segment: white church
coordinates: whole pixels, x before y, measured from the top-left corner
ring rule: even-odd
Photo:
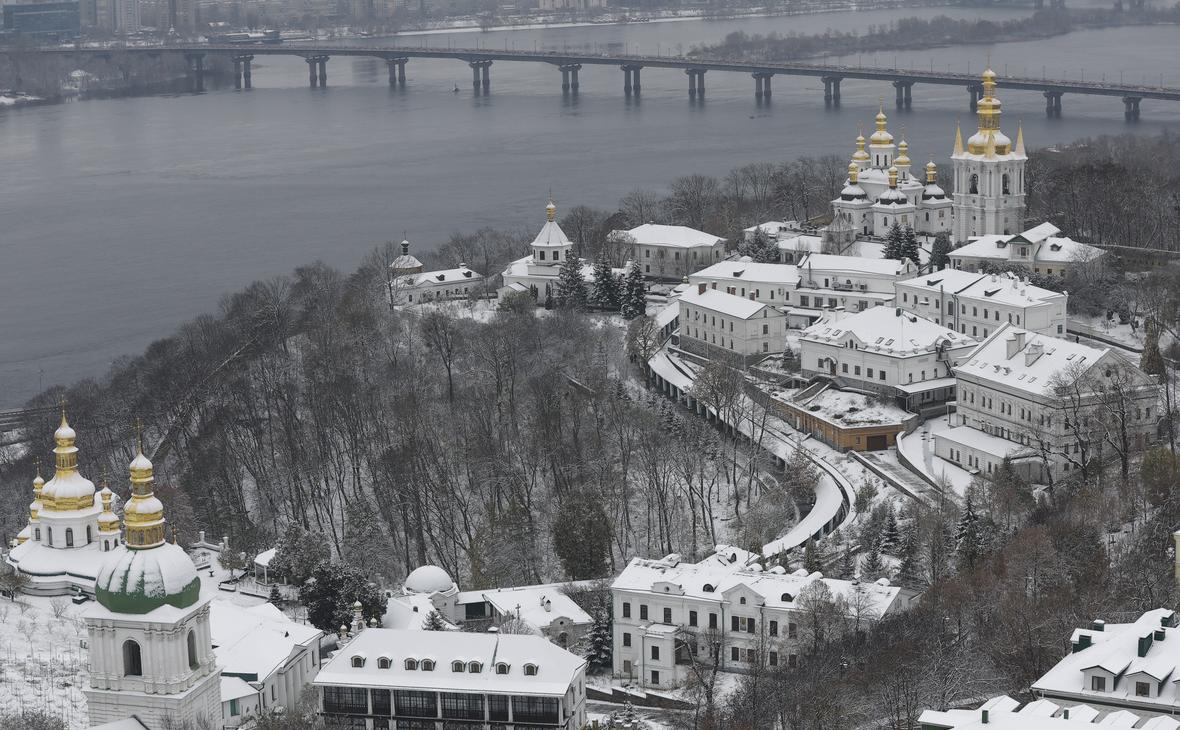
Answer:
[[[988,68],[982,75],[983,97],[977,104],[978,130],[964,143],[957,127],[952,158],[955,194],[949,196],[938,183],[938,167],[932,160],[925,165],[924,181],[913,173],[908,144],[904,139],[895,144],[882,108],[875,118],[876,129],[867,141],[862,134],[856,138],[856,149],[848,167],[848,177],[839,197],[832,202],[835,217],[858,235],[884,237],[894,223],[928,236],[947,231],[956,244],[981,236],[1015,234],[1022,230],[1025,216],[1025,152],[1022,131],[1018,131],[1015,144],[1000,130],[1001,102],[995,97],[996,73]]]

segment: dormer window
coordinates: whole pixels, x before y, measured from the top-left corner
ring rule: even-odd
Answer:
[[[407,658],[404,663],[404,666],[407,671],[414,671],[418,669],[418,661],[412,658]]]
[[[706,593],[712,593],[715,591],[715,587],[710,584],[705,584],[702,590]]]
[[[351,659],[351,666],[354,668],[362,668],[365,663],[365,657],[358,655],[354,655]]]
[[[793,596],[788,593],[783,593],[781,596],[781,602],[789,602],[793,601]]]
[[[538,672],[538,666],[534,664],[529,663],[524,665],[524,676],[536,676]]]
[[[425,659],[420,662],[419,667],[421,671],[434,671],[435,667],[435,663],[434,660],[429,659]]]
[[[467,671],[470,673],[480,673],[482,670],[482,665],[478,662],[468,662]]]
[[[508,664],[503,662],[498,662],[495,667],[495,673],[498,675],[505,675],[509,674],[510,668]]]
[[[391,666],[391,660],[387,657],[379,657],[378,662],[378,669],[389,669]],[[407,664],[408,663],[413,660],[407,660]]]
[[[459,660],[452,661],[452,671],[458,673],[462,673],[465,668],[464,662]]]

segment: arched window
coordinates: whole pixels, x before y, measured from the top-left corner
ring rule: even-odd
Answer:
[[[524,672],[525,676],[536,676],[538,672],[538,666],[534,664],[529,663],[524,665]]]
[[[793,601],[793,597],[788,593],[783,593],[781,596],[781,602],[789,602]]]
[[[92,528],[89,524],[86,527],[86,544],[88,545],[93,541],[92,534]]]
[[[431,659],[425,659],[421,661],[420,666],[421,671],[434,671],[435,667],[435,662]]]
[[[418,662],[412,658],[407,658],[404,663],[405,669],[409,671],[417,670],[418,666]]]
[[[557,641],[557,645],[563,648],[568,648],[569,642],[569,637],[568,632],[563,631],[558,634]]]
[[[710,584],[705,584],[703,587],[703,592],[710,593],[714,592],[715,590],[714,586]]]
[[[360,668],[364,666],[365,662],[365,657],[358,655],[354,655],[351,659],[351,666],[355,668]]]
[[[140,647],[134,640],[128,639],[123,643],[123,660],[124,676],[143,676]]]
[[[452,671],[455,672],[460,673],[464,671],[465,665],[463,661],[459,660],[452,661]]]
[[[740,605],[746,605],[747,601],[745,597],[744,596],[739,598],[739,601]]]
[[[187,635],[187,642],[188,660],[190,668],[195,670],[199,668],[200,664],[197,652],[196,636],[194,631],[190,630]]]
[[[1002,195],[1010,195],[1010,180],[1009,175],[1005,173],[1002,176]]]
[[[387,657],[379,657],[378,662],[378,669],[389,669],[391,666],[391,660]]]
[[[497,675],[505,675],[509,674],[510,667],[507,663],[501,662],[496,664],[495,671]]]
[[[73,532],[72,528],[67,527],[65,530],[65,547],[73,547],[74,543],[73,540]]]
[[[469,673],[480,673],[482,670],[482,665],[478,662],[468,662],[468,666],[467,668]]]
[[[969,189],[969,194],[978,194],[978,181],[979,179],[977,174],[972,174],[970,178]]]

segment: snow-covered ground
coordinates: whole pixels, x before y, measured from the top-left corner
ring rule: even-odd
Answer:
[[[1105,317],[1081,317],[1070,315],[1068,322],[1069,330],[1083,335],[1092,334],[1101,339],[1120,344],[1137,352],[1142,350],[1144,343],[1144,329],[1142,325],[1133,330],[1129,324],[1119,324],[1117,319],[1108,321]],[[1167,344],[1161,341],[1161,347]]]
[[[952,428],[947,415],[928,420],[909,435],[899,435],[897,448],[914,467],[920,470],[930,479],[936,483],[944,479],[949,482],[956,495],[960,498],[964,497],[973,478],[971,473],[957,465],[943,459],[934,454],[934,434]]]

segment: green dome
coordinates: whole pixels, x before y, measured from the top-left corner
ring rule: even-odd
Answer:
[[[200,583],[194,564],[182,548],[175,544],[164,543],[155,547],[137,550],[121,545],[107,554],[96,580],[96,596],[99,603],[114,613],[144,614],[165,605],[186,608],[196,603],[200,594]]]

